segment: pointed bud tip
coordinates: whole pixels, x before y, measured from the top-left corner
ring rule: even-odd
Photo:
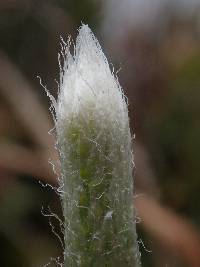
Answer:
[[[102,119],[113,121],[113,120],[122,121],[127,121],[128,118],[126,102],[122,89],[113,73],[111,71],[109,65],[98,41],[87,24],[82,24],[79,29],[79,33],[76,40],[74,55],[73,57],[69,57],[69,49],[66,50],[66,56],[64,57],[65,63],[63,73],[63,81],[60,86],[60,93],[58,99],[57,118],[69,118],[73,114],[86,114],[87,117],[87,112],[91,112],[91,106],[93,109],[93,115],[95,112],[98,117],[98,113]],[[69,62],[66,60],[70,58]]]

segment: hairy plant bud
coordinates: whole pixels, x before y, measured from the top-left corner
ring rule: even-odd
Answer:
[[[97,40],[87,25],[81,25],[72,56],[70,52],[70,41],[66,44],[62,42],[62,53],[64,61],[61,71],[60,91],[56,105],[56,127],[61,164],[61,179],[62,192],[61,196],[64,216],[65,238],[64,267],[126,267],[130,266],[135,267],[140,267],[140,255],[138,250],[133,200],[133,165],[132,144],[126,99],[116,77],[111,71],[106,58]]]

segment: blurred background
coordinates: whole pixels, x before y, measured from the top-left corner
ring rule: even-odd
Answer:
[[[49,100],[37,77],[41,77],[43,83],[56,98],[57,84],[55,80],[59,80],[59,71],[57,57],[60,47],[60,35],[66,40],[69,33],[74,39],[81,22],[88,23],[98,38],[109,61],[113,63],[121,84],[129,100],[129,106],[131,129],[136,138],[134,144],[134,151],[136,168],[134,177],[135,181],[135,199],[137,214],[139,244],[144,267],[200,267],[200,83],[200,0],[122,0],[0,0],[0,249],[0,267],[31,267],[58,266],[58,262],[62,260],[62,246],[57,235],[62,236],[57,216],[46,217],[52,212],[62,219],[62,214],[59,198],[54,189],[57,185],[51,162],[57,162],[57,155],[54,146],[54,137],[47,133],[54,127],[49,108]]]

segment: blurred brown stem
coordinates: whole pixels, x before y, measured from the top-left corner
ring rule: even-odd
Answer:
[[[135,199],[136,206],[138,213],[142,220],[141,224],[148,233],[162,244],[164,245],[165,249],[169,251],[173,254],[175,254],[187,264],[187,266],[194,267],[200,267],[200,239],[199,234],[195,228],[186,220],[177,215],[170,210],[163,206],[154,199],[148,196],[144,195]]]
[[[42,155],[38,153],[33,153],[33,151],[18,145],[10,144],[1,144],[0,147],[0,169],[4,171],[14,172],[16,173],[30,175],[34,177],[39,180],[43,180],[44,181],[51,184],[56,184],[56,175],[53,173],[52,166],[46,162]]]

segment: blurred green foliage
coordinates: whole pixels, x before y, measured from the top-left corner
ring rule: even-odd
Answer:
[[[156,170],[160,181],[160,185],[163,190],[162,198],[166,201],[180,212],[189,217],[193,218],[197,225],[200,224],[198,211],[200,207],[199,197],[200,183],[200,166],[199,162],[200,140],[200,122],[199,118],[200,110],[200,75],[200,53],[195,53],[179,66],[171,69],[171,73],[168,78],[168,89],[167,96],[162,102],[163,107],[159,114],[154,114],[153,120],[149,124],[151,123],[150,135],[151,141],[152,156],[155,161]]]

